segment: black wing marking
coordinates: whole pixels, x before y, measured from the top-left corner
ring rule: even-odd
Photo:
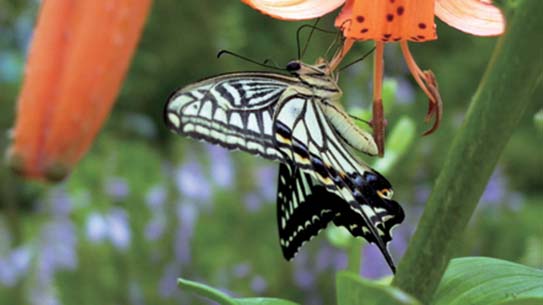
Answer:
[[[337,219],[338,224],[345,226],[356,236],[361,236],[378,246],[392,269],[395,268],[386,246],[391,239],[390,231],[394,225],[400,223],[403,219],[403,212],[398,204],[391,200],[392,188],[386,179],[370,168],[356,159],[346,148],[345,144],[334,128],[324,115],[320,105],[320,100],[301,95],[294,95],[287,98],[278,106],[274,122],[275,138],[278,147],[296,166],[309,173],[327,189],[349,204],[352,213],[342,213],[343,217]]]
[[[232,149],[238,149],[270,159],[284,161],[283,157],[276,148],[273,139],[273,121],[276,105],[283,93],[296,80],[289,77],[272,73],[256,73],[249,72],[227,74],[211,78],[183,88],[174,93],[167,103],[164,114],[166,123],[171,130],[179,134],[184,135]]]
[[[334,194],[327,191],[322,185],[314,184],[311,176],[303,172],[297,167],[281,163],[279,167],[277,201],[277,217],[280,243],[284,257],[288,260],[292,259],[303,244],[318,234],[320,230],[324,229],[333,218],[340,206],[347,204]]]

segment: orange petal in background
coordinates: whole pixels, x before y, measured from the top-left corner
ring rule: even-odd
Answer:
[[[467,33],[479,36],[493,36],[503,34],[505,27],[505,20],[503,15],[500,10],[496,7],[488,0],[436,0],[435,13],[441,20],[451,26]]]
[[[343,29],[345,37],[358,40],[371,40],[389,42],[404,40],[418,41],[419,42],[437,39],[434,20],[434,0],[403,0],[387,1],[381,0],[377,1],[373,0],[348,0],[346,4],[336,19],[335,23],[336,27]]]
[[[59,180],[65,177],[73,166],[83,157],[108,115],[124,78],[150,8],[151,0],[117,0],[105,1],[85,0],[73,1],[49,0],[42,3],[25,70],[25,77],[17,104],[16,119],[13,142],[8,151],[8,162],[14,170],[28,178],[52,180]]]
[[[262,13],[278,19],[289,20],[305,20],[320,17],[334,10],[343,4],[346,0],[243,0],[241,1]]]

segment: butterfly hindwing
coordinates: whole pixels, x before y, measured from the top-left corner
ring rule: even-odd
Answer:
[[[284,257],[288,260],[293,258],[302,244],[318,234],[320,230],[324,229],[333,218],[341,204],[344,204],[339,197],[329,192],[321,185],[315,184],[312,177],[308,174],[301,171],[298,167],[281,163],[279,167],[277,201],[277,217],[280,243]]]
[[[356,159],[348,150],[343,140],[334,127],[326,117],[321,107],[323,103],[318,98],[299,95],[294,95],[282,101],[278,107],[274,121],[275,139],[279,148],[296,166],[309,173],[319,182],[326,187],[327,191],[333,193],[350,206],[350,212],[345,211],[335,223],[347,227],[355,236],[360,236],[377,245],[393,269],[395,269],[386,246],[390,238],[390,231],[395,223],[403,221],[403,210],[399,212],[394,209],[398,204],[385,196],[392,193],[391,187],[386,179]],[[390,204],[393,208],[388,210],[386,204]],[[354,225],[360,228],[354,231]],[[400,212],[402,217],[398,216]]]

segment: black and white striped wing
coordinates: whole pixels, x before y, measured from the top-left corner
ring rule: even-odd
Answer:
[[[277,199],[277,216],[279,236],[280,243],[284,257],[288,260],[292,259],[303,244],[318,234],[320,230],[324,229],[333,218],[336,213],[335,210],[345,203],[338,197],[332,193],[328,192],[325,187],[318,183],[314,183],[313,178],[308,174],[301,171],[298,167],[281,163],[279,167]]]
[[[326,118],[321,107],[322,101],[314,97],[309,97],[302,95],[294,95],[285,99],[278,107],[274,122],[275,139],[280,150],[303,171],[311,175],[331,192],[349,204],[351,212],[342,212],[339,218],[333,220],[336,224],[344,226],[355,236],[360,236],[377,245],[393,270],[394,266],[386,246],[391,239],[390,232],[393,226],[403,221],[404,215],[400,205],[391,199],[392,191],[390,183],[382,176],[355,158],[347,149],[345,144],[332,125]]]
[[[165,109],[165,120],[169,128],[179,134],[220,145],[230,149],[238,149],[270,159],[285,161],[282,154],[276,148],[273,139],[273,119],[276,106],[281,96],[288,86],[292,85],[296,79],[273,73],[265,73],[247,72],[226,74],[201,81],[183,88],[174,93],[169,100]]]

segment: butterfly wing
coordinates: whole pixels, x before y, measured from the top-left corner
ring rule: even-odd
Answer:
[[[295,83],[296,79],[278,74],[268,73],[247,72],[226,74],[210,78],[188,86],[176,91],[166,104],[164,117],[169,128],[176,133],[219,145],[231,149],[238,149],[270,159],[285,161],[282,154],[276,149],[273,139],[272,122],[276,106],[283,92],[290,86]]]
[[[320,230],[324,229],[333,218],[336,213],[334,210],[340,207],[344,202],[334,194],[326,191],[324,187],[315,182],[310,175],[301,171],[298,167],[281,163],[279,167],[277,201],[277,217],[280,243],[284,257],[288,260],[292,259],[303,244],[318,234]]]
[[[393,226],[401,222],[404,217],[402,209],[396,202],[391,200],[392,188],[386,179],[376,172],[356,159],[346,148],[342,139],[326,117],[321,107],[323,102],[315,97],[298,94],[285,98],[278,107],[274,122],[274,130],[276,143],[282,153],[303,171],[311,175],[325,187],[327,191],[333,193],[350,206],[350,212],[342,211],[335,222],[347,228],[356,236],[360,236],[377,245],[393,270],[394,265],[386,247],[391,238],[390,232]]]

